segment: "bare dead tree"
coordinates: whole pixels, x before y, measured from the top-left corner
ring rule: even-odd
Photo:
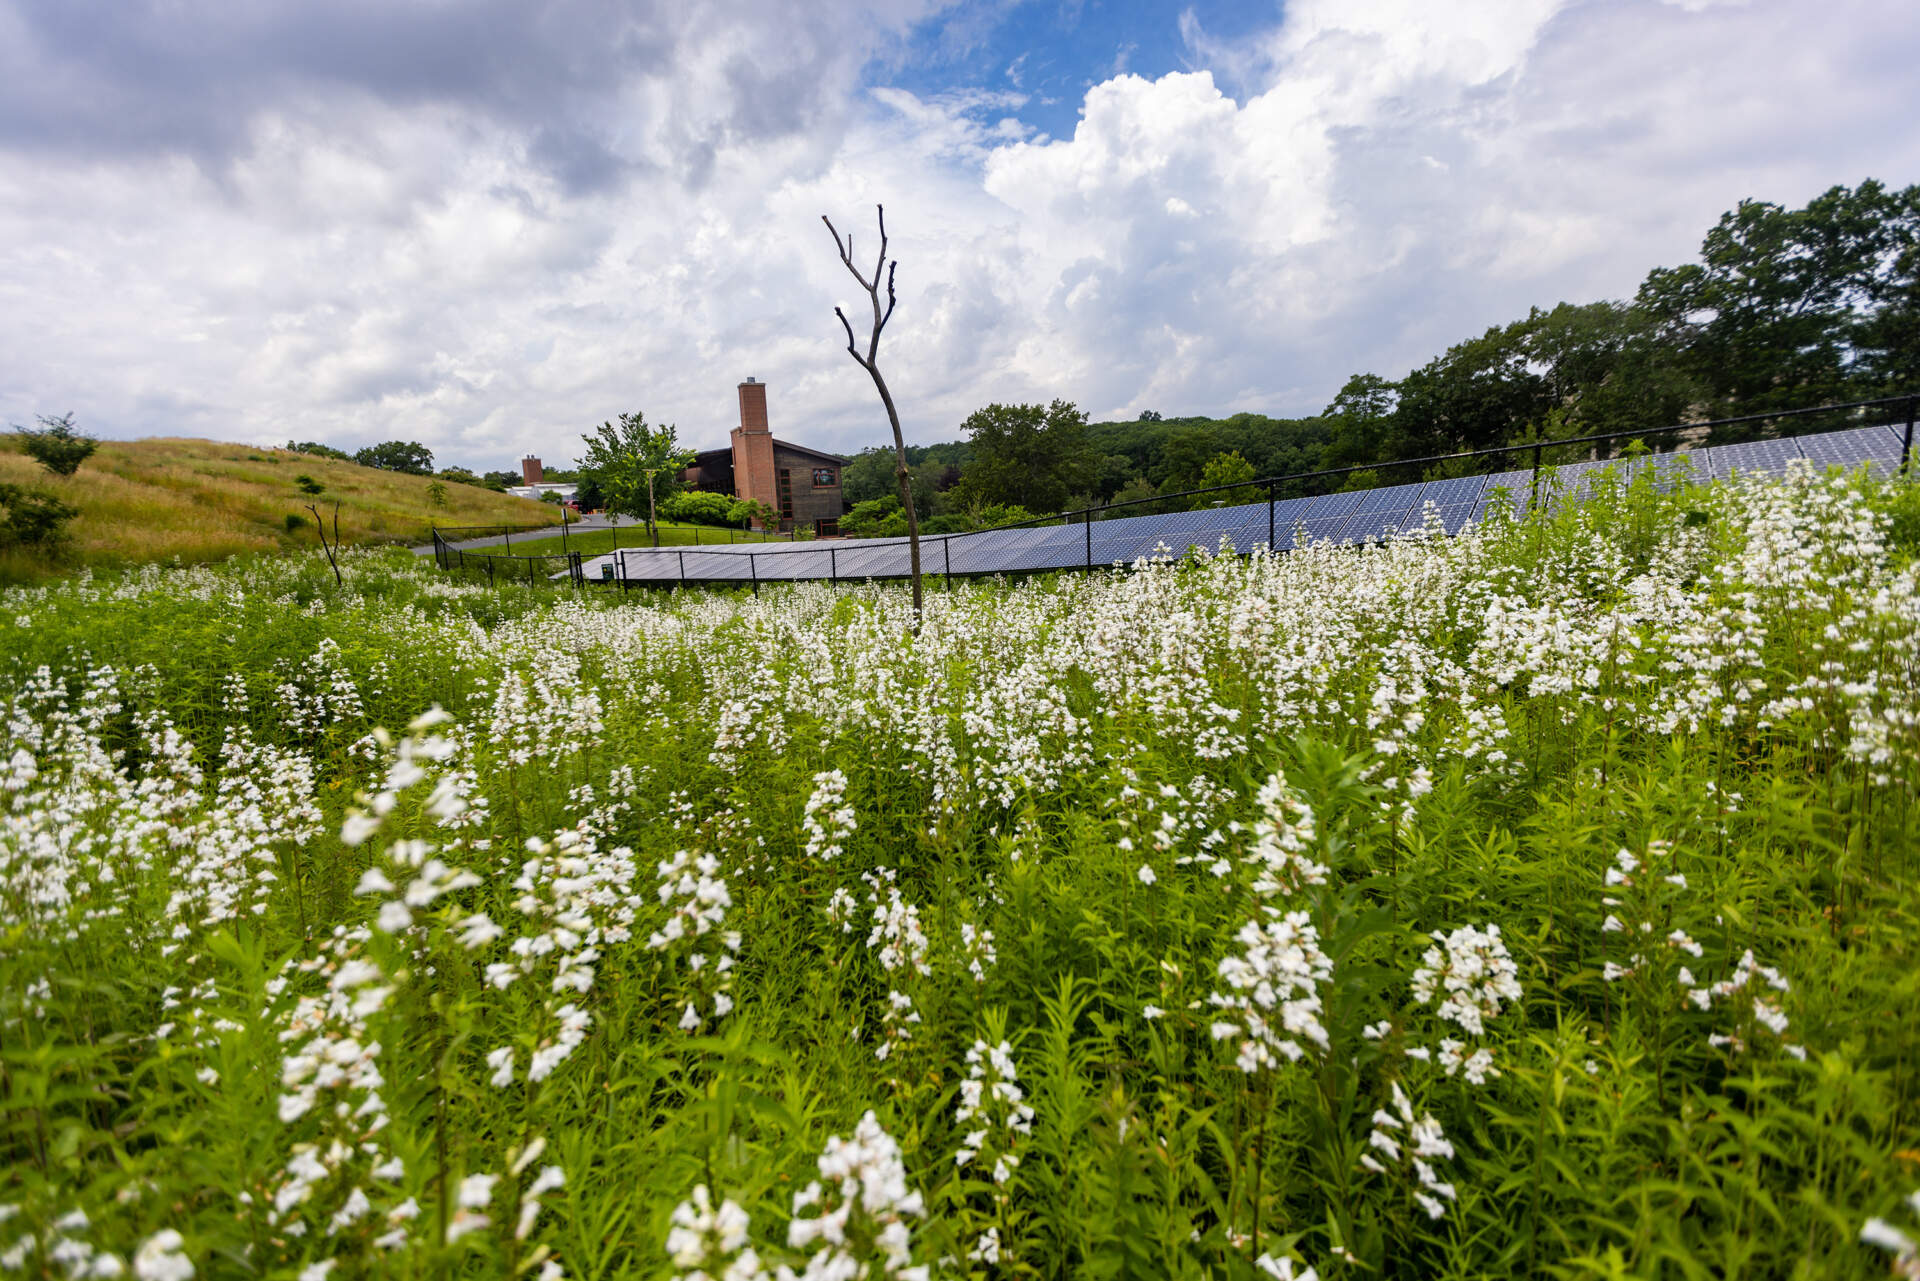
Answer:
[[[337,586],[343,586],[343,579],[336,554],[340,543],[338,524],[339,504],[337,500],[332,507],[333,523],[332,539],[330,543],[325,522],[315,505],[309,504],[306,509],[313,513],[318,534],[331,568],[335,574]]]
[[[869,373],[887,413],[896,447],[896,476],[908,525],[914,625],[918,628],[923,602],[919,526],[913,499],[910,474],[898,412],[887,385],[877,365],[877,354],[883,330],[895,307],[894,277],[897,261],[888,261],[883,206],[876,205],[880,242],[875,268],[870,278],[862,273],[853,258],[853,239],[850,233],[844,241],[825,214],[822,220],[833,235],[841,261],[869,295],[872,308],[872,328],[864,356],[858,348],[851,325],[839,306],[833,309],[845,329],[849,354]],[[883,312],[879,293],[883,268],[885,272],[886,304]]]

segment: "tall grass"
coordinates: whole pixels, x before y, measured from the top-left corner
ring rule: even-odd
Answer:
[[[331,533],[333,502],[339,501],[340,534],[347,544],[425,543],[434,524],[559,523],[558,509],[466,485],[446,483],[445,506],[434,506],[427,491],[432,478],[389,472],[309,455],[202,440],[157,438],[127,442],[106,441],[72,478],[51,476],[0,436],[0,481],[43,488],[81,511],[69,527],[71,543],[57,559],[28,548],[0,553],[0,583],[35,582],[82,567],[113,568],[150,562],[205,563],[248,552],[279,552],[318,545],[308,503],[325,513]],[[303,474],[325,487],[318,497],[304,493],[294,481]],[[287,517],[296,516],[305,524],[290,529]]]
[[[626,599],[454,582],[396,553],[351,552],[345,591],[311,558],[104,576],[5,593],[0,624],[12,749],[0,850],[0,1252],[52,1276],[107,1253],[156,1275],[256,1276],[884,1276],[1880,1277],[1920,1225],[1920,914],[1920,571],[1912,490],[1802,473],[1779,483],[1676,489],[1601,483],[1589,500],[1452,539],[1142,563],[1126,572],[965,586],[933,596],[918,628],[897,588],[810,585]]]

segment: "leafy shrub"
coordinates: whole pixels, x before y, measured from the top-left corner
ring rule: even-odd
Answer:
[[[897,525],[897,534],[906,534],[905,515],[898,496],[886,495],[855,504],[839,523],[840,532],[850,537],[870,537],[893,536]]]
[[[296,442],[289,440],[285,447],[288,451],[343,461],[353,461],[353,456],[344,451],[318,442]]]
[[[1007,504],[991,504],[976,509],[969,514],[975,529],[988,529],[1020,524],[1037,519],[1036,515],[1019,505]]]
[[[659,505],[660,516],[671,521],[717,526],[727,526],[737,524],[731,515],[736,500],[727,495],[705,491],[682,491],[669,497]]]
[[[0,544],[0,548],[19,546],[44,548],[56,544],[63,538],[65,523],[79,514],[77,509],[48,494],[13,484],[0,483]]]
[[[285,517],[284,523],[286,531],[291,534],[299,531],[308,525],[307,519],[297,513],[288,513]]]
[[[51,473],[60,476],[71,476],[98,447],[98,442],[74,431],[74,414],[70,412],[57,417],[37,416],[41,426],[38,430],[16,426],[15,431],[21,437],[24,451]]]
[[[295,485],[302,492],[309,495],[318,495],[324,492],[326,486],[305,473],[295,476]]]

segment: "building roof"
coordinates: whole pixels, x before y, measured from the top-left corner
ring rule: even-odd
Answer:
[[[844,465],[850,460],[846,457],[824,451],[811,447],[775,438],[774,443],[776,447],[820,458]]]

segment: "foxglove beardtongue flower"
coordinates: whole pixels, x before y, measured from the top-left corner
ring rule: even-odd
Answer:
[[[967,1053],[968,1075],[960,1084],[960,1100],[955,1112],[955,1124],[966,1128],[962,1145],[954,1156],[956,1164],[963,1167],[976,1160],[988,1166],[993,1183],[1004,1187],[1019,1164],[1018,1146],[1020,1139],[1031,1134],[1034,1111],[1024,1100],[1009,1042],[1003,1041],[992,1047],[977,1039]]]
[[[898,1145],[879,1125],[874,1112],[867,1112],[848,1141],[832,1136],[817,1163],[820,1179],[794,1194],[787,1244],[796,1250],[818,1245],[803,1274],[808,1278],[880,1276],[901,1278],[905,1281],[927,1281],[929,1268],[912,1264],[908,1220],[925,1216],[922,1195],[908,1188]],[[794,1274],[782,1268],[783,1281]]]
[[[684,850],[659,863],[659,901],[670,910],[665,922],[647,938],[647,948],[677,956],[683,961],[692,997],[678,1026],[691,1033],[704,1026],[703,1006],[715,1020],[732,1011],[731,981],[742,938],[738,932],[722,928],[733,901],[716,857],[705,853],[696,855]]]
[[[681,1281],[744,1281],[765,1276],[755,1252],[748,1244],[749,1216],[729,1198],[715,1208],[705,1183],[695,1186],[689,1200],[681,1202],[673,1212],[665,1247],[675,1267],[681,1269]]]
[[[1422,1005],[1431,1002],[1437,993],[1443,994],[1436,1012],[1443,1019],[1474,1035],[1484,1035],[1484,1020],[1499,1015],[1503,1001],[1518,1001],[1523,993],[1517,979],[1518,970],[1502,940],[1499,925],[1489,925],[1482,930],[1466,925],[1446,935],[1437,930],[1430,936],[1446,949],[1427,948],[1411,982],[1414,999]]]
[[[968,973],[978,982],[985,982],[987,969],[994,965],[997,959],[997,953],[994,947],[994,936],[992,932],[969,923],[962,923],[960,928],[962,944],[961,955]]]
[[[814,788],[805,806],[802,827],[807,837],[805,857],[829,862],[843,852],[844,841],[857,829],[854,807],[844,802],[848,779],[839,769],[814,774]]]
[[[1283,774],[1276,772],[1263,783],[1255,797],[1263,816],[1249,827],[1256,837],[1248,856],[1260,867],[1253,889],[1262,896],[1289,896],[1310,885],[1321,885],[1327,882],[1328,869],[1311,858],[1310,852],[1317,835],[1313,810],[1290,790]]]
[[[1910,1281],[1920,1281],[1920,1245],[1905,1231],[1881,1218],[1872,1217],[1863,1224],[1859,1236],[1860,1242],[1893,1253],[1892,1268],[1895,1275]],[[1920,1191],[1914,1191],[1905,1200],[1910,1212],[1916,1219],[1920,1219]]]
[[[146,1239],[136,1251],[133,1262],[134,1274],[142,1281],[187,1281],[195,1275],[195,1266],[183,1252],[184,1239],[177,1230],[165,1229]]]
[[[1454,1148],[1430,1113],[1423,1113],[1416,1119],[1412,1103],[1398,1081],[1391,1082],[1392,1108],[1375,1110],[1367,1150],[1359,1159],[1363,1168],[1378,1174],[1387,1174],[1390,1164],[1411,1168],[1417,1185],[1412,1190],[1413,1199],[1431,1219],[1438,1220],[1445,1215],[1445,1203],[1458,1199],[1452,1183],[1442,1180],[1430,1162],[1454,1157]]]
[[[1235,937],[1245,951],[1221,960],[1218,973],[1230,990],[1209,995],[1210,1005],[1235,1019],[1214,1021],[1211,1029],[1214,1040],[1238,1039],[1237,1066],[1246,1074],[1273,1068],[1283,1060],[1298,1061],[1307,1051],[1299,1044],[1302,1039],[1324,1052],[1329,1037],[1318,1019],[1322,1008],[1317,986],[1332,980],[1332,962],[1320,948],[1319,935],[1308,913],[1299,911],[1282,914],[1273,909],[1262,909],[1268,919],[1247,923]]]

